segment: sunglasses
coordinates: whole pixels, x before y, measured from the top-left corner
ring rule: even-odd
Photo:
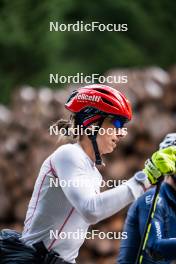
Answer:
[[[124,126],[125,122],[121,120],[117,119],[113,119],[112,122],[113,125],[117,128],[122,128]]]

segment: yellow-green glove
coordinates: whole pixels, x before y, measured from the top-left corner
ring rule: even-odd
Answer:
[[[172,146],[167,148],[166,148],[158,151],[153,154],[151,159],[148,159],[145,164],[144,172],[147,176],[151,184],[156,184],[160,178],[161,177],[165,175],[172,175],[176,173],[176,146]]]

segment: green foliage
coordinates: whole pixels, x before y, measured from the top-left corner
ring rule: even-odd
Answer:
[[[143,0],[139,1],[121,0],[103,0],[99,1],[93,0],[49,0],[38,1],[36,0],[0,0],[0,50],[1,54],[0,73],[0,100],[3,102],[8,102],[11,90],[21,84],[28,84],[36,86],[49,85],[49,73],[56,73],[68,75],[75,74],[78,72],[89,73],[103,73],[113,67],[124,67],[154,65],[158,65],[162,67],[167,67],[176,62],[175,42],[176,44],[176,25],[175,20],[176,2],[169,0],[161,0],[151,1]],[[49,32],[49,21],[64,23],[73,23],[79,20],[86,22],[97,21],[105,24],[112,23],[116,24],[123,23],[128,23],[128,32]]]

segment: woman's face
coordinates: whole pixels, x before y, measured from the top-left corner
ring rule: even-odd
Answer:
[[[125,128],[120,129],[115,127],[113,124],[113,119],[111,118],[106,118],[103,123],[101,127],[97,136],[97,142],[99,150],[101,154],[111,153],[117,146],[120,138],[124,136],[125,136],[124,129]],[[126,133],[127,135],[127,132]]]

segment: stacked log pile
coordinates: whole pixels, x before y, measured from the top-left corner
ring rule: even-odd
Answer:
[[[21,232],[28,204],[38,172],[43,161],[50,153],[57,148],[57,137],[49,135],[49,126],[58,119],[69,116],[68,112],[64,109],[63,104],[69,94],[76,87],[68,87],[67,89],[54,91],[46,87],[36,90],[28,85],[17,90],[12,97],[11,104],[7,107],[0,104],[0,211],[0,229],[5,228],[11,228]],[[133,175],[135,171],[142,169],[145,161],[158,147],[159,143],[166,133],[172,132],[176,131],[176,70],[174,67],[169,73],[159,68],[153,67],[145,69],[117,70],[109,71],[106,75],[118,75],[122,73],[128,75],[128,83],[123,85],[117,84],[112,84],[113,87],[125,93],[132,102],[134,115],[132,120],[128,127],[128,134],[118,147],[113,154],[109,155],[105,158],[106,167],[102,167],[101,171],[105,180],[112,179],[119,184],[119,180],[128,179]],[[80,250],[80,263],[85,264],[106,264],[114,263],[115,258],[118,253],[120,239],[96,239],[92,240],[88,239]],[[116,215],[90,228],[92,229],[106,232],[110,231],[118,233],[122,230],[127,209],[126,209]]]

